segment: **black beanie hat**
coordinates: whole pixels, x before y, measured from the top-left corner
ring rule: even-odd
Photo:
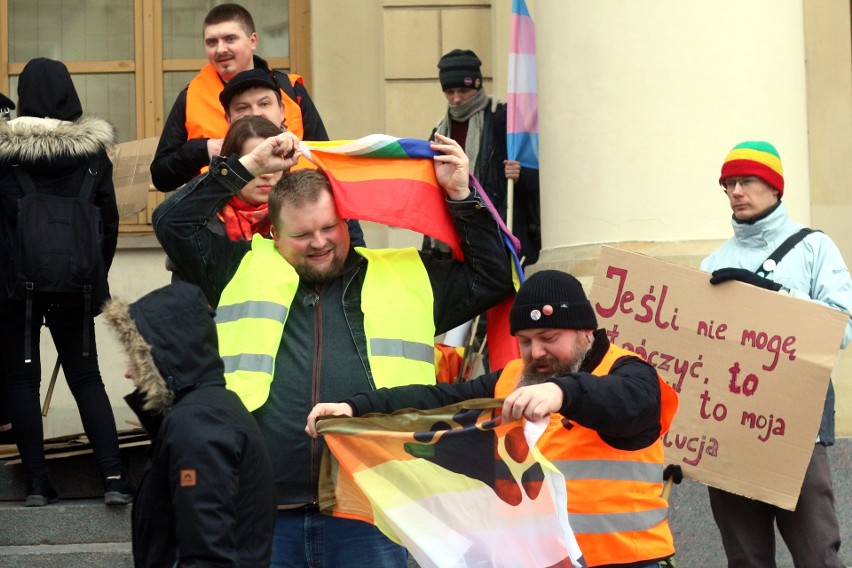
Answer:
[[[517,293],[510,312],[510,331],[514,336],[518,330],[537,328],[597,329],[597,320],[593,309],[579,281],[573,276],[567,273],[555,270],[545,270],[536,273],[526,279]]]
[[[454,88],[461,88],[480,89],[482,85],[481,61],[473,51],[469,50],[454,49],[440,58],[438,65],[439,71],[439,78],[442,90],[446,90]]]

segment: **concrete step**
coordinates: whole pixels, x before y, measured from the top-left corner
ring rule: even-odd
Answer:
[[[120,568],[133,566],[131,547],[131,506],[106,506],[103,501],[103,488],[99,473],[91,453],[47,460],[51,479],[60,496],[60,502],[43,507],[29,508],[23,506],[26,489],[25,477],[22,466],[4,460],[0,466],[0,568],[56,568]],[[121,450],[131,481],[138,484],[147,458],[147,446],[125,448]]]
[[[78,455],[48,460],[49,475],[52,483],[62,499],[81,499],[103,497],[103,485],[93,455],[89,452]],[[23,501],[26,495],[26,481],[22,465],[3,460],[0,464],[0,501]],[[120,449],[131,481],[135,484],[140,480],[147,458],[148,445]]]
[[[63,568],[133,568],[133,563],[130,543],[99,543],[93,544],[44,545],[34,546],[6,546],[0,547],[0,568],[55,568],[59,565]]]
[[[129,543],[131,533],[131,506],[105,506],[102,497],[98,499],[65,500],[43,507],[25,507],[19,502],[8,502],[0,503],[0,547],[16,546],[110,543]]]

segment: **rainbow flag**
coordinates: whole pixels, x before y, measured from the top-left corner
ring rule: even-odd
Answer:
[[[513,0],[511,21],[509,55],[509,73],[507,111],[507,151],[509,160],[519,161],[523,167],[539,169],[539,146],[537,116],[538,101],[537,96],[536,52],[535,41],[535,27],[524,0]]]
[[[527,566],[568,568],[586,566],[568,522],[565,479],[534,447],[543,427],[533,433],[521,420],[505,424],[497,416],[503,400],[490,399],[469,401],[430,411],[407,410],[390,415],[322,419],[317,425],[327,444],[320,476],[320,509],[327,513],[373,523],[392,540],[406,547],[422,568],[481,566],[512,568]]]
[[[449,245],[457,259],[463,259],[459,238],[445,202],[445,194],[438,184],[435,176],[432,157],[435,153],[424,140],[394,138],[384,135],[375,134],[356,140],[330,141],[325,142],[303,141],[299,148],[305,157],[324,171],[329,178],[340,215],[345,218],[365,220],[412,230],[436,238]]]
[[[459,237],[446,203],[446,197],[435,176],[433,157],[436,153],[426,140],[394,137],[382,134],[374,134],[355,140],[329,141],[301,141],[299,149],[305,157],[325,172],[330,181],[339,213],[342,217],[369,221],[407,229],[435,238],[449,245],[457,259],[464,260]],[[485,193],[471,175],[472,183],[479,187],[478,192],[511,244],[510,248],[516,256],[520,248],[518,240],[508,230]]]
[[[459,237],[446,203],[445,193],[439,185],[435,176],[432,157],[436,154],[426,140],[399,138],[381,134],[373,134],[357,140],[331,141],[302,141],[299,148],[305,157],[325,172],[330,181],[340,215],[345,218],[361,219],[407,229],[433,237],[449,245],[456,259],[463,260]],[[509,361],[520,356],[517,342],[509,332],[508,312],[513,299],[511,295],[502,304],[488,312],[488,352],[492,371],[500,369]],[[500,227],[504,242],[512,257],[513,279],[516,291],[523,280],[523,270],[519,259],[520,243],[507,227],[476,178],[471,174],[470,181]]]
[[[517,339],[511,334],[509,316],[516,294],[512,293],[499,303],[486,311],[486,334],[488,347],[489,369],[493,372],[504,368],[508,362],[520,357],[519,345]],[[511,233],[506,229],[503,236],[506,247],[511,253],[512,259],[512,276],[515,293],[526,278],[518,254],[520,249],[518,240],[510,240]],[[472,178],[472,184],[481,194],[485,193],[476,178]],[[501,220],[501,226],[505,227]]]

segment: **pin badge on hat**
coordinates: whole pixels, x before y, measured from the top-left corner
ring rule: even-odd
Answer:
[[[542,311],[543,315],[548,316],[552,315],[553,311],[553,307],[550,305],[544,305],[542,309]]]
[[[530,313],[530,318],[534,321],[538,321],[542,316],[541,312],[537,309],[533,309]]]

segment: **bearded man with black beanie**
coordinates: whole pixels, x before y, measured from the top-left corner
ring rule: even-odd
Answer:
[[[520,287],[510,313],[511,333],[519,339],[521,358],[512,361],[502,370],[469,381],[449,384],[403,386],[360,393],[339,403],[318,404],[310,413],[306,430],[316,437],[316,420],[323,416],[360,416],[373,412],[390,413],[404,408],[423,409],[436,408],[475,398],[504,398],[503,417],[536,420],[550,417],[547,427],[536,447],[566,476],[569,520],[588,567],[626,567],[673,566],[674,545],[668,522],[668,503],[661,495],[663,488],[663,437],[673,419],[678,405],[676,392],[661,379],[654,368],[635,354],[610,343],[604,329],[598,329],[594,310],[577,278],[555,269],[534,273]]]

